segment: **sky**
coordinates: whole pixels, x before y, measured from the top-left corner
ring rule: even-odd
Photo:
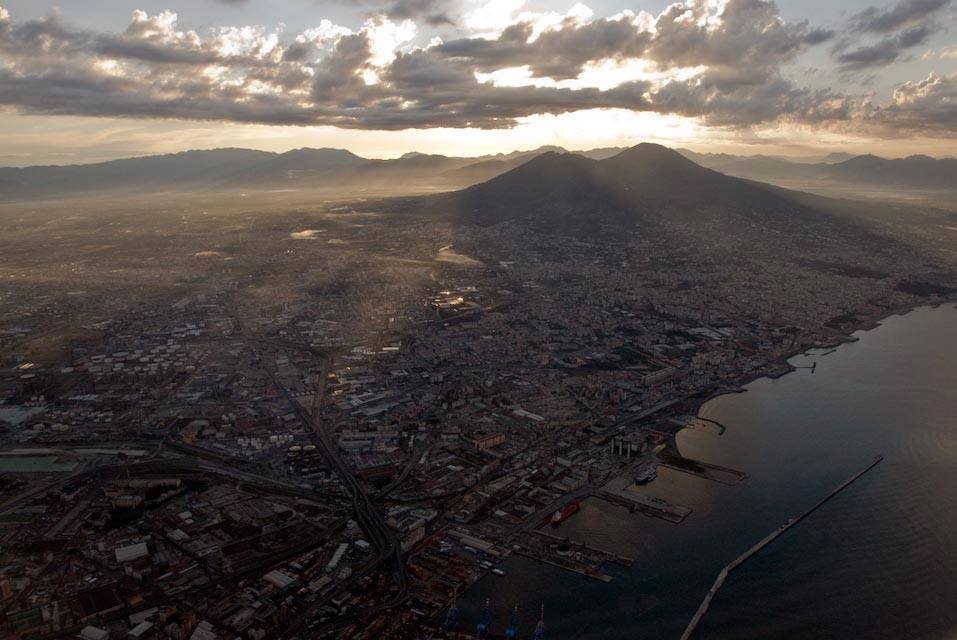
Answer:
[[[654,142],[701,151],[807,156],[836,151],[896,157],[916,153],[957,156],[957,0],[831,0],[690,0],[681,3],[625,0],[210,0],[0,0],[0,165],[67,164],[201,148],[242,147],[279,151],[306,146],[346,148],[366,157],[395,157],[410,151],[469,156],[554,145],[580,149]]]

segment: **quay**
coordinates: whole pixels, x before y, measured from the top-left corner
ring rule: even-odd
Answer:
[[[515,545],[514,552],[519,555],[606,583],[612,580],[611,576],[601,571],[601,567],[606,563],[613,563],[627,567],[633,565],[633,559],[613,552],[592,547],[582,543],[541,531],[535,531],[533,535],[528,537],[524,543]]]
[[[603,500],[626,507],[632,512],[638,511],[645,515],[659,518],[676,524],[681,522],[692,512],[691,508],[669,503],[661,499],[647,496],[640,492],[627,490],[634,484],[630,472],[610,481],[600,490],[595,492],[594,496]]]
[[[660,466],[678,471],[729,486],[737,485],[749,477],[747,473],[738,470],[684,457],[669,451],[659,452]]]
[[[720,436],[726,432],[726,426],[718,421],[708,418],[696,415],[686,415],[672,418],[668,421],[680,428],[686,428],[701,429],[700,426],[695,427],[695,423],[704,423],[712,426],[713,432]]]
[[[592,567],[586,565],[571,558],[562,557],[555,554],[550,554],[543,551],[534,549],[530,547],[521,547],[515,551],[516,554],[575,573],[578,573],[590,579],[594,579],[606,583],[611,582],[612,577]]]
[[[711,603],[730,573],[766,547],[784,533],[817,510],[837,495],[884,460],[883,456],[878,455],[870,464],[843,483],[810,508],[796,517],[789,520],[745,552],[721,570],[718,576],[683,633],[680,640],[689,640],[710,606]]]
[[[613,552],[570,540],[541,530],[532,532],[554,543],[563,543],[571,545],[574,548],[598,556],[603,556],[602,561],[614,563],[624,567],[629,567],[633,565],[634,559]]]

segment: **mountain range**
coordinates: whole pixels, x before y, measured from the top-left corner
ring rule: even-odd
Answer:
[[[493,177],[537,155],[556,148],[544,147],[531,151],[521,151],[475,158],[416,153],[408,153],[397,159],[366,159],[343,149],[321,148],[301,148],[282,153],[232,148],[193,151],[116,160],[92,164],[0,168],[0,201],[94,194],[172,190],[267,189],[291,188],[337,190],[348,188],[354,193],[362,189],[395,190],[401,192],[455,189]]]
[[[760,229],[805,236],[812,227],[815,234],[836,237],[862,228],[824,205],[828,200],[726,175],[699,165],[678,152],[659,145],[644,143],[599,160],[572,153],[546,152],[490,180],[455,192],[384,201],[385,208],[450,216],[458,224],[485,226],[514,222],[548,232],[575,234],[608,230],[614,233],[629,229],[670,233],[685,227],[688,233],[737,236],[739,240]]]
[[[535,150],[468,158],[416,153],[389,160],[367,159],[342,149],[297,149],[283,153],[227,148],[116,160],[94,164],[0,168],[0,201],[22,200],[92,194],[176,190],[289,189],[350,190],[354,193],[368,190],[404,193],[459,190],[498,177],[540,155],[568,153],[559,147],[543,147]],[[740,156],[677,151],[696,164],[728,175],[781,184],[801,183],[876,185],[906,189],[952,189],[957,183],[957,159],[935,159],[924,155],[891,160],[869,155],[846,158],[846,154],[833,154],[813,164],[770,156]],[[608,160],[625,150],[618,147],[573,152],[578,157],[594,161]]]
[[[847,154],[833,154],[819,162],[801,162],[769,156],[756,156],[744,157],[719,154],[699,154],[682,149],[683,154],[701,165],[735,176],[776,183],[792,183],[796,181],[858,185],[879,185],[883,187],[938,189],[954,189],[957,185],[957,159],[951,158],[936,159],[925,155],[916,155],[894,159],[887,159],[873,155],[847,156]]]
[[[941,247],[922,242],[920,249],[912,241],[942,220],[940,211],[927,215],[896,205],[833,199],[735,177],[699,165],[678,152],[659,145],[643,143],[599,160],[572,153],[546,152],[488,181],[452,192],[363,201],[362,210],[384,214],[381,219],[416,228],[437,225],[456,238],[465,252],[508,256],[529,249],[547,264],[563,263],[566,257],[594,250],[603,255],[609,243],[634,251],[630,266],[623,265],[622,278],[632,269],[652,269],[662,262],[682,264],[706,278],[712,273],[716,288],[736,280],[733,295],[751,295],[747,282],[761,280],[764,287],[791,287],[779,293],[796,298],[816,294],[817,274],[824,272],[848,278],[879,280],[910,277],[942,259]],[[933,280],[952,281],[948,269],[935,266]]]

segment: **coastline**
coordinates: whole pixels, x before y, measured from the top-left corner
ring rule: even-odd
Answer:
[[[694,403],[694,416],[698,414],[703,406],[712,400],[725,395],[746,393],[748,385],[763,378],[775,380],[797,370],[789,361],[795,357],[816,349],[831,349],[825,355],[832,353],[842,346],[856,342],[861,339],[853,334],[863,331],[867,332],[876,329],[886,320],[894,316],[904,315],[924,307],[935,309],[941,306],[951,304],[957,306],[957,297],[951,299],[933,302],[915,303],[890,307],[863,316],[863,323],[846,333],[834,335],[826,341],[816,342],[789,351],[770,361],[758,371],[751,370],[738,376],[730,383]]]
[[[771,360],[762,366],[741,373],[706,395],[699,397],[691,395],[675,402],[675,406],[683,406],[687,409],[678,412],[697,416],[705,404],[721,396],[746,393],[748,385],[763,378],[777,379],[797,370],[788,360],[814,349],[832,349],[828,353],[835,351],[842,345],[858,342],[860,338],[852,334],[863,331],[870,331],[879,327],[882,322],[894,316],[907,314],[921,308],[938,308],[943,305],[957,305],[957,298],[933,302],[919,302],[880,309],[872,313],[861,316],[861,321],[845,332],[826,336],[820,336],[818,341],[794,348]],[[486,574],[482,573],[463,586],[462,594],[473,588]],[[674,415],[672,406],[653,415],[656,418]],[[673,447],[677,435],[684,427],[678,427],[668,438],[669,444]],[[444,608],[434,615],[439,617]]]
[[[913,415],[910,405],[897,405],[883,383],[871,385],[870,381],[899,380],[905,388],[913,387],[922,395],[924,386],[917,387],[893,366],[872,366],[876,363],[903,362],[917,370],[925,369],[930,380],[936,380],[934,367],[923,366],[924,358],[914,359],[914,353],[939,355],[946,361],[953,348],[941,351],[939,338],[947,337],[946,344],[953,345],[957,337],[953,329],[953,300],[943,304],[916,304],[902,309],[887,309],[870,328],[882,325],[882,332],[855,334],[861,345],[841,351],[822,367],[821,377],[796,376],[778,385],[766,380],[748,388],[749,396],[730,397],[700,413],[722,421],[730,417],[731,441],[723,442],[709,433],[680,443],[689,445],[686,454],[705,460],[713,460],[755,472],[753,479],[731,492],[719,486],[712,487],[684,475],[670,474],[660,488],[653,486],[649,493],[667,499],[683,497],[688,505],[702,507],[697,517],[670,532],[670,527],[603,508],[589,513],[596,518],[582,523],[582,529],[569,529],[571,539],[599,541],[609,545],[621,544],[648,551],[647,557],[634,552],[637,568],[606,587],[598,586],[588,593],[594,598],[606,597],[609,603],[627,599],[625,605],[609,605],[610,615],[591,618],[596,638],[604,637],[601,628],[616,623],[637,607],[648,605],[623,627],[631,636],[678,637],[701,598],[686,596],[685,586],[693,580],[703,595],[711,584],[713,564],[721,565],[725,562],[697,563],[694,552],[710,549],[712,544],[722,544],[720,557],[729,561],[772,529],[819,498],[850,473],[860,451],[853,450],[853,461],[846,448],[830,446],[836,442],[854,442],[858,433],[875,438],[867,448],[886,455],[889,460],[917,459],[915,466],[905,465],[904,473],[924,477],[928,470],[918,462],[938,441],[915,431],[912,438],[920,450],[912,451],[909,442],[898,441],[901,414],[907,419]],[[786,558],[801,561],[800,568],[832,567],[839,574],[834,582],[845,587],[854,583],[850,575],[883,575],[879,556],[897,541],[901,523],[907,521],[907,509],[895,509],[909,493],[906,484],[885,481],[886,477],[856,498],[845,500],[810,528],[826,532],[838,518],[842,524],[833,534],[839,541],[851,523],[853,533],[871,536],[881,530],[881,539],[868,554],[857,555],[857,548],[845,549],[837,556],[854,561],[833,563],[835,552],[804,559],[809,538],[813,544],[818,534],[797,537],[791,547],[799,549]],[[576,576],[554,576],[562,585],[553,589],[550,580],[541,583],[537,567],[517,563],[509,572],[520,586],[497,596],[502,587],[490,582],[470,594],[468,608],[490,596],[527,606],[534,598],[562,601],[565,585],[577,585]],[[735,622],[750,625],[761,616],[763,603],[769,602],[774,613],[787,612],[786,607],[802,602],[771,588],[766,594],[760,586],[718,611],[718,624],[736,615]],[[830,603],[827,580],[794,585],[797,595],[817,598],[816,603]],[[860,408],[848,404],[846,396],[858,402],[860,393],[873,394],[876,403],[888,401],[890,412],[864,396],[863,409],[875,408],[876,422],[865,419],[855,422]],[[805,414],[788,411],[787,406],[804,406],[804,401],[821,398],[823,412],[810,413],[815,427],[807,430],[798,427],[809,419]],[[790,629],[788,616],[767,622],[768,638]],[[834,408],[845,409],[850,420],[846,429],[830,428],[829,424],[840,424],[828,418],[817,420],[818,416],[838,416]],[[575,617],[563,616],[555,624],[574,631],[580,623]],[[948,419],[928,428],[928,433],[948,433]],[[920,548],[912,550],[914,557],[900,560],[913,568],[922,555]],[[674,575],[662,582],[644,584],[644,576]],[[795,481],[794,469],[815,477],[814,482]],[[840,607],[823,608],[840,624]],[[780,426],[767,421],[779,411],[785,421]],[[839,592],[852,605],[857,590]],[[716,637],[734,638],[734,630],[715,633]],[[893,597],[894,590],[876,588],[880,595]],[[834,394],[823,393],[833,385],[842,385]],[[748,604],[754,596],[764,597],[754,607]],[[787,576],[769,584],[779,588]],[[784,455],[781,466],[776,458],[768,452]],[[807,461],[824,466],[809,468],[803,466]],[[953,380],[954,369],[948,367],[948,380]],[[854,327],[860,327],[867,318],[860,317]],[[698,504],[688,497],[700,493]],[[791,445],[797,445],[797,455],[791,455]],[[902,530],[916,536],[917,528]],[[798,367],[805,363],[805,358],[796,358]],[[678,630],[674,634],[663,631],[672,627]],[[523,590],[544,592],[527,595]],[[818,342],[833,338],[824,334]],[[934,328],[934,333],[927,333],[924,327]],[[944,398],[939,406],[953,402]],[[913,422],[923,428],[920,417]],[[712,450],[722,455],[712,459]],[[618,531],[619,519],[625,527]],[[812,543],[807,551],[816,552]],[[899,312],[907,318],[893,317]],[[805,394],[795,400],[794,393]],[[727,388],[716,391],[733,393]]]

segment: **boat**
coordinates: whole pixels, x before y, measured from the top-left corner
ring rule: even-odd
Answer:
[[[505,576],[505,572],[503,570],[498,568],[495,568],[491,571],[494,575],[502,577]]]
[[[564,521],[579,511],[581,506],[579,501],[573,501],[554,513],[550,520],[551,527],[557,527]]]

